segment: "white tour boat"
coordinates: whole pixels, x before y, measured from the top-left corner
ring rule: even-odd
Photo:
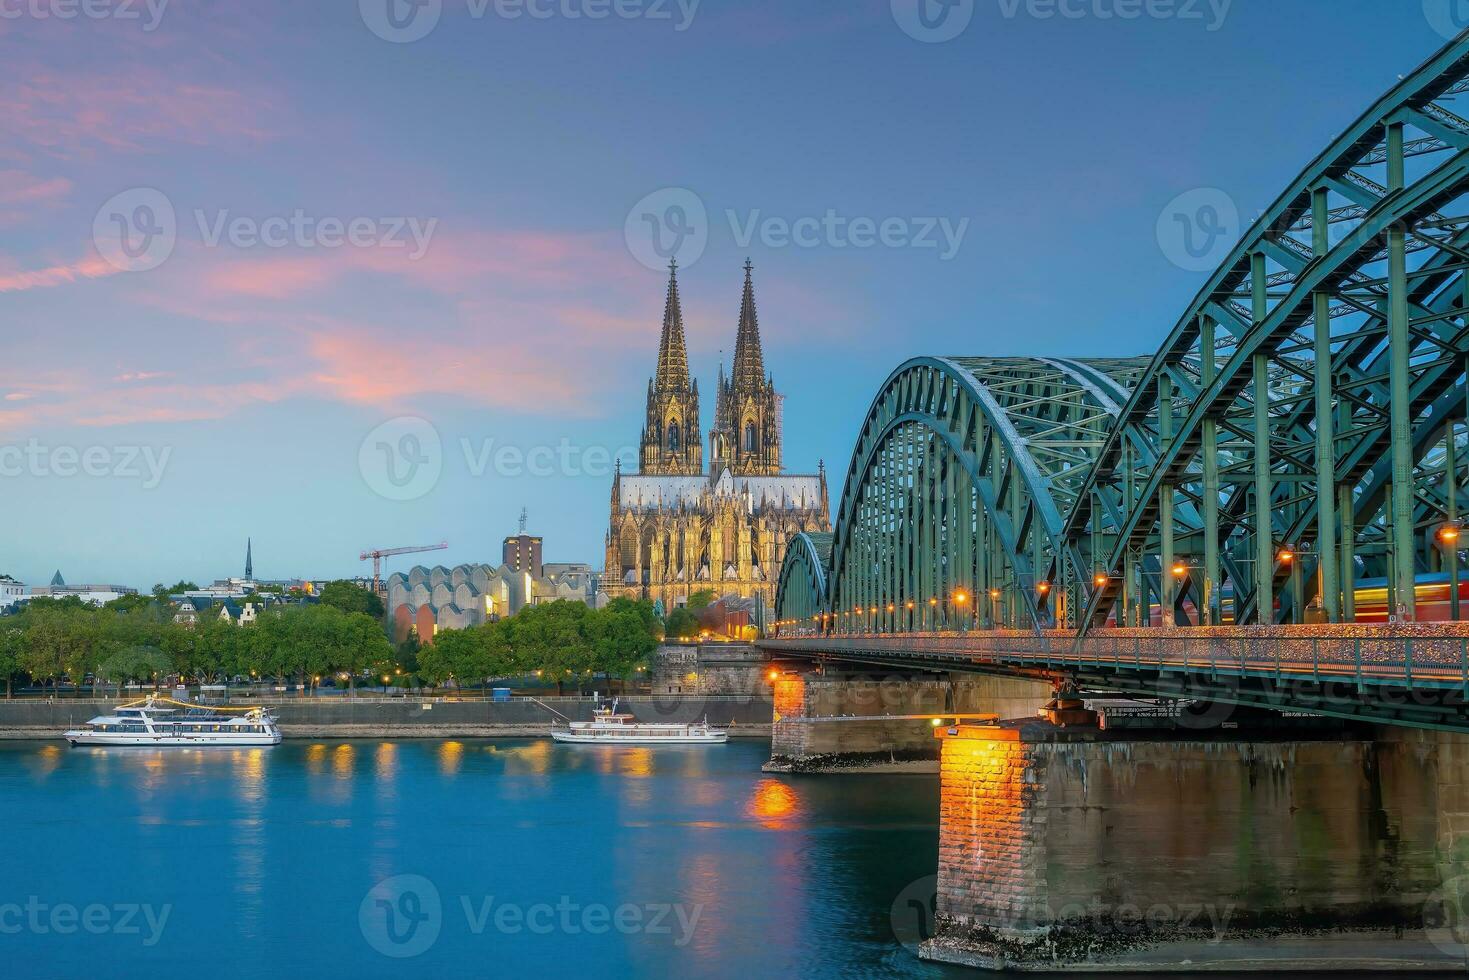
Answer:
[[[73,745],[146,746],[270,746],[279,744],[283,739],[273,715],[263,707],[243,709],[221,709],[184,703],[161,697],[150,696],[143,700],[119,706],[109,714],[96,717],[83,726],[65,732],[64,737]]]
[[[609,707],[594,708],[592,721],[570,721],[566,727],[552,727],[551,736],[556,742],[594,744],[647,745],[725,743],[728,738],[728,731],[711,728],[706,719],[699,723],[640,723],[632,714],[617,713],[617,700]]]

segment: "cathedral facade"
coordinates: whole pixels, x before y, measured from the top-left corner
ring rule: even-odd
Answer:
[[[648,384],[645,419],[640,442],[640,473],[633,475],[618,472],[613,483],[603,586],[610,598],[621,595],[660,602],[666,611],[685,603],[692,593],[707,589],[719,597],[763,598],[765,611],[773,610],[774,593],[787,541],[797,532],[830,530],[828,490],[823,466],[813,476],[783,473],[781,398],[764,366],[751,266],[747,261],[733,366],[727,378],[720,363],[713,424],[707,434],[708,466],[706,471],[698,383],[690,376],[676,265],[671,265],[656,371]]]

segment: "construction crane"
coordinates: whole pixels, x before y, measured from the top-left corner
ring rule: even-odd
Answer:
[[[400,555],[444,550],[449,547],[448,542],[444,541],[435,545],[403,547],[363,551],[360,556],[360,560],[365,561],[371,558],[373,562],[373,588],[375,593],[381,594],[381,566],[383,558]]]

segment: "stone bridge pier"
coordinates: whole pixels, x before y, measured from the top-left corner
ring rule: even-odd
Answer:
[[[771,772],[826,772],[910,764],[936,770],[939,751],[931,719],[949,714],[1033,717],[1053,694],[1049,682],[971,674],[828,671],[824,673],[789,673],[775,679],[771,761],[764,768]]]
[[[1103,731],[1095,727],[1060,728],[1038,721],[947,726],[936,733],[942,747],[939,868],[935,928],[920,950],[925,959],[1006,970],[1464,971],[1469,963],[1463,912],[1469,899],[1469,736],[1395,728],[1324,726],[1309,733],[1239,727],[1201,732]]]

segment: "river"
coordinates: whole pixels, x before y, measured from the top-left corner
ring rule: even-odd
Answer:
[[[59,742],[0,742],[0,806],[9,845],[0,897],[0,944],[8,977],[136,976],[159,969],[288,978],[424,976],[947,977],[967,974],[920,962],[909,949],[936,863],[937,776],[901,775],[774,777],[760,773],[768,742],[660,748],[557,746],[547,740],[375,741],[290,741],[276,748],[187,750],[70,748]]]

